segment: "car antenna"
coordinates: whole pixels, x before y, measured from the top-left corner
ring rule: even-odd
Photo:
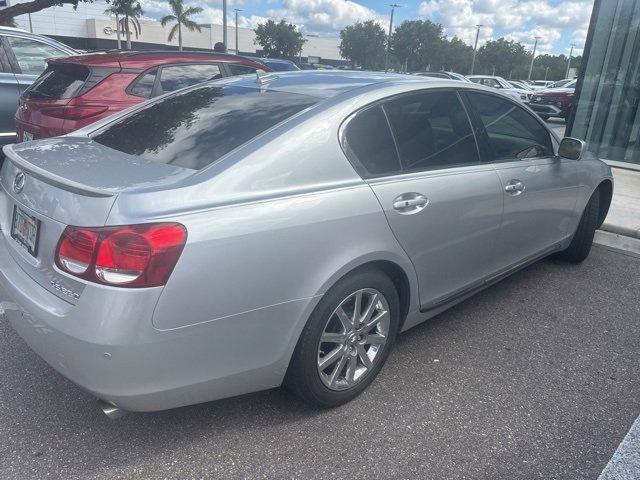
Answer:
[[[264,85],[269,83],[270,82],[279,78],[276,74],[267,72],[262,69],[257,69],[256,72],[256,83],[260,85]]]

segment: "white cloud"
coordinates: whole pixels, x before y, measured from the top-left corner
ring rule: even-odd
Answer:
[[[545,53],[554,52],[559,41],[573,42],[581,48],[585,40],[593,4],[593,0],[568,0],[554,3],[550,0],[422,0],[419,9],[420,13],[430,19],[443,24],[448,35],[457,35],[470,45],[474,43],[476,30],[473,25],[482,24],[479,44],[495,38],[499,31],[501,36],[522,42],[529,48],[533,47],[533,37],[537,35],[542,37],[539,44],[540,52]],[[570,40],[562,36],[572,35]]]
[[[346,0],[281,0],[279,8],[268,11],[268,17],[276,19],[283,18],[287,21],[298,25],[305,33],[336,34],[345,27],[359,21],[373,20],[383,23],[388,22],[383,15],[354,1]]]

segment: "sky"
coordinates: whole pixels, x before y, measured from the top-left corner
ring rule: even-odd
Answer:
[[[475,25],[482,24],[479,39],[479,46],[488,40],[503,37],[521,42],[531,50],[535,36],[540,37],[537,52],[568,55],[571,44],[575,44],[574,55],[582,53],[594,0],[396,0],[392,1],[370,0],[228,0],[228,24],[233,25],[233,8],[239,8],[239,26],[253,28],[267,19],[277,20],[282,19],[295,24],[306,34],[325,36],[337,36],[342,28],[353,23],[370,19],[377,21],[387,29],[389,23],[390,3],[401,5],[395,12],[394,24],[398,24],[404,20],[426,19],[443,24],[448,37],[456,35],[472,46],[477,32]],[[197,20],[203,23],[222,23],[222,0],[185,0],[185,4],[202,6],[204,11]],[[146,17],[157,19],[168,12],[168,4],[162,0],[141,0]]]

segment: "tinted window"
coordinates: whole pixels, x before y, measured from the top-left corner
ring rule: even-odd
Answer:
[[[262,60],[263,63],[268,66],[271,70],[276,71],[295,71],[300,69],[292,63],[286,62],[277,62],[266,60]]]
[[[66,53],[56,48],[44,43],[30,39],[8,36],[7,38],[23,74],[40,75],[46,68],[46,59],[54,57],[67,56]]]
[[[348,156],[364,176],[398,173],[401,169],[393,139],[384,112],[380,106],[374,106],[359,112],[348,122],[343,135],[343,145]]]
[[[542,157],[553,155],[553,148],[550,136],[548,132],[535,117],[522,108],[507,100],[495,96],[472,92],[467,92],[468,98],[479,115],[487,134],[493,160],[506,160],[518,158],[522,159]]]
[[[152,161],[193,169],[200,169],[214,162],[235,148],[245,143],[264,131],[317,102],[315,98],[301,95],[233,86],[218,86],[206,84],[169,97],[144,107],[108,126],[93,137],[95,141],[114,149]]]
[[[385,103],[384,107],[397,143],[403,170],[417,170],[478,163],[479,158],[473,133],[465,110],[454,92],[420,92],[398,97]]]
[[[90,74],[90,70],[86,67],[81,65],[67,64],[51,64],[45,71],[32,85],[25,93],[26,98],[60,99],[71,98],[77,95]]]
[[[169,92],[210,80],[222,78],[219,66],[214,64],[199,64],[197,65],[180,65],[163,67],[161,71],[160,84],[162,92]]]
[[[134,95],[143,97],[150,98],[152,95],[157,73],[157,68],[155,68],[142,75],[134,84],[130,91]]]
[[[238,75],[251,74],[256,72],[256,68],[238,64],[227,64],[231,72],[232,76]]]

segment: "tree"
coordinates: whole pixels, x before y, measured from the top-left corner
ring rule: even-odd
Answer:
[[[6,25],[11,26],[15,17],[26,14],[33,13],[49,8],[53,6],[72,5],[77,8],[78,3],[85,2],[90,3],[94,0],[34,0],[23,3],[17,3],[6,8],[0,9],[0,25]]]
[[[262,47],[263,53],[266,57],[272,57],[295,58],[301,51],[303,46],[306,41],[298,30],[295,25],[288,23],[282,20],[278,23],[268,19],[268,21],[260,25],[254,30],[256,35],[254,43]]]
[[[142,16],[144,13],[140,3],[136,0],[113,0],[114,4],[118,4],[120,7],[120,14],[123,18],[120,20],[122,28],[125,32],[127,49],[131,51],[131,29],[133,28],[136,37],[137,39],[142,30],[138,18]]]
[[[116,26],[117,46],[118,51],[122,48],[121,41],[120,15],[119,8],[116,4],[112,4],[104,11],[105,15],[111,16],[115,16],[116,20]]]
[[[176,31],[178,35],[179,51],[183,51],[182,40],[182,26],[184,25],[188,30],[193,31],[195,30],[199,32],[201,31],[200,26],[194,21],[189,18],[202,12],[204,10],[200,7],[190,7],[185,9],[184,6],[183,0],[168,0],[173,13],[165,16],[161,19],[161,24],[164,28],[169,22],[176,22],[169,34],[168,41],[171,42],[175,36]]]
[[[443,33],[443,29],[442,25],[434,23],[428,20],[416,20],[412,21],[404,21],[395,31],[392,37],[391,48],[393,53],[398,61],[406,64],[409,71],[415,71],[424,70],[428,67],[438,70],[442,68],[445,59],[444,54],[446,38]]]
[[[351,62],[352,67],[359,66],[363,68],[372,70],[379,69],[384,65],[386,34],[380,25],[371,20],[363,22],[358,22],[343,29],[340,33],[341,42],[339,46],[339,50],[342,57],[347,59]]]
[[[489,41],[478,50],[477,58],[480,65],[480,70],[486,73],[490,73],[508,78],[510,77],[519,78],[524,76],[519,72],[523,67],[528,66],[531,56],[523,44],[503,38],[493,41]]]
[[[443,69],[460,73],[468,73],[470,69],[470,65],[472,60],[473,51],[473,47],[467,44],[456,36],[444,42],[443,65]]]

